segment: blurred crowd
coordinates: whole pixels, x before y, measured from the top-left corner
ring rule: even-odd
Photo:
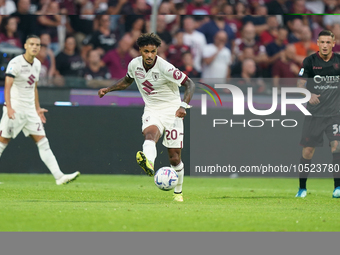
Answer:
[[[179,0],[166,1],[158,0],[157,32],[163,42],[158,51],[158,55],[167,60],[192,78],[196,78],[205,83],[224,83],[232,78],[241,87],[252,86],[257,94],[266,93],[271,87],[296,86],[295,80],[305,57],[318,51],[316,43],[318,33],[324,29],[332,30],[336,38],[335,52],[340,52],[340,15],[282,15],[289,13],[305,14],[330,13],[340,13],[340,7],[337,0],[311,1],[299,0],[290,1],[284,0],[269,1],[265,0],[214,0],[210,1],[193,0],[189,3]],[[43,63],[39,86],[63,86],[96,88],[108,86],[115,80],[122,78],[126,74],[128,64],[132,58],[139,56],[136,40],[142,33],[151,31],[151,14],[153,0],[23,0],[0,0],[0,45],[7,44],[21,49],[28,34],[40,35],[42,47],[37,58]],[[272,78],[269,85],[266,78]]]

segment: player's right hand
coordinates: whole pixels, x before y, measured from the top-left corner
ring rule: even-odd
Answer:
[[[319,95],[317,95],[312,93],[311,96],[311,100],[310,98],[309,103],[312,105],[316,105],[320,103],[319,99],[317,99],[321,96]]]
[[[99,97],[102,98],[107,92],[108,94],[108,89],[107,88],[103,88],[99,90],[98,93]]]
[[[7,112],[9,119],[15,119],[15,110],[11,108],[7,108]]]

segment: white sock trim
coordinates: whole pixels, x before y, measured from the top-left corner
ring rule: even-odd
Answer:
[[[181,171],[182,169],[183,171],[184,165],[182,161],[176,166],[172,166],[171,164],[171,167],[177,172]]]
[[[171,164],[171,167],[177,172],[178,176],[178,184],[176,186],[174,190],[174,193],[182,193],[182,188],[184,177],[184,165],[182,161],[176,166],[172,166]]]

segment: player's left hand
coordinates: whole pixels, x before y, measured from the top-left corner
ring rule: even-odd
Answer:
[[[37,112],[42,122],[42,123],[46,123],[46,117],[44,115],[45,112],[48,112],[48,110],[43,108],[39,108],[38,110],[37,108]]]
[[[176,112],[176,117],[183,118],[186,116],[186,110],[182,107],[180,107]]]

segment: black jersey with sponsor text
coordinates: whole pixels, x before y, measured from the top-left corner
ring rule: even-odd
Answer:
[[[327,117],[331,116],[340,115],[340,55],[332,52],[332,56],[328,62],[324,61],[320,56],[318,52],[305,58],[303,62],[303,65],[299,73],[299,77],[307,79],[307,88],[310,92],[321,96],[319,98],[320,103],[316,105],[312,105],[309,103],[307,103],[307,109],[313,116],[318,117]]]

